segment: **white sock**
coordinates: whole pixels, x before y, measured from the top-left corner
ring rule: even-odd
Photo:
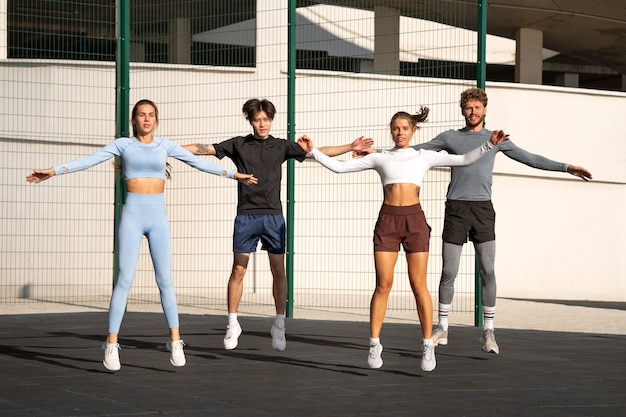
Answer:
[[[282,329],[283,328],[285,327],[285,314],[276,314],[275,321],[276,326]]]
[[[483,306],[483,312],[484,324],[483,329],[486,330],[490,329],[494,329],[495,306],[491,307],[485,306]]]
[[[448,319],[449,311],[451,307],[451,304],[443,304],[439,303],[438,308],[438,317],[439,321],[438,326],[442,328],[444,330],[448,330]]]
[[[433,346],[433,342],[431,338],[427,338],[429,339],[423,339],[423,345],[428,346]]]
[[[370,337],[370,346],[374,346],[380,343],[380,338],[374,338]]]
[[[232,326],[238,324],[237,313],[228,313],[228,320],[229,326]]]

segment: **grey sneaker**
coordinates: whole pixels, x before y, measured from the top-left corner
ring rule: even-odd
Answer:
[[[382,367],[383,361],[381,355],[383,349],[382,344],[378,343],[374,345],[370,345],[369,353],[368,358],[368,364],[370,368],[375,369]]]
[[[226,350],[230,350],[235,349],[238,345],[238,339],[242,332],[242,329],[238,322],[232,326],[228,325],[227,327],[226,334],[224,338],[224,346]]]
[[[272,346],[275,350],[279,351],[283,351],[286,349],[286,345],[285,328],[281,328],[274,324],[273,324],[270,331],[270,335],[272,336]]]
[[[166,348],[171,352],[170,361],[173,366],[181,367],[186,365],[186,360],[183,347],[185,346],[184,340],[178,340],[176,341],[168,341],[166,344]]]
[[[435,350],[435,344],[427,345],[423,343],[422,349],[422,353],[421,368],[424,371],[429,372],[435,369],[436,365]]]
[[[499,348],[496,342],[494,329],[485,329],[479,341],[482,347],[482,350],[489,353],[492,352],[499,355]]]
[[[111,371],[117,371],[121,369],[121,365],[119,357],[119,353],[120,347],[119,343],[106,343],[106,342],[102,344],[102,348],[104,352],[104,358],[102,362],[105,368]]]
[[[448,329],[444,330],[443,328],[438,326],[433,332],[432,335],[432,339],[434,346],[443,345],[447,345],[448,343]]]

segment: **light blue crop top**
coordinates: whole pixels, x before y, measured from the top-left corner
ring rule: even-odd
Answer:
[[[108,144],[98,151],[90,155],[76,159],[70,162],[54,167],[55,174],[59,175],[87,169],[106,161],[115,156],[121,157],[124,177],[124,181],[135,178],[156,178],[165,180],[166,164],[167,157],[173,157],[201,171],[233,179],[235,171],[196,156],[179,145],[167,139],[154,137],[151,143],[145,144],[133,138],[119,138]]]

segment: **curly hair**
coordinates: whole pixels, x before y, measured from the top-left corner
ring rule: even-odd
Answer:
[[[480,101],[486,108],[488,101],[487,95],[485,91],[479,88],[469,88],[461,93],[460,102],[460,107],[463,109],[466,105],[468,101],[475,100]]]

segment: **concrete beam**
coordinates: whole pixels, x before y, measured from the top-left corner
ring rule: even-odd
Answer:
[[[525,28],[518,28],[516,31],[516,54],[515,77],[515,82],[529,84],[542,84],[542,80],[543,58],[542,54],[543,44],[543,33],[537,30]]]
[[[381,6],[375,6],[374,10],[375,14],[375,30],[374,53],[374,72],[379,74],[392,75],[399,75],[400,71],[400,58],[399,43],[400,37],[399,33],[400,19],[400,10]]]

